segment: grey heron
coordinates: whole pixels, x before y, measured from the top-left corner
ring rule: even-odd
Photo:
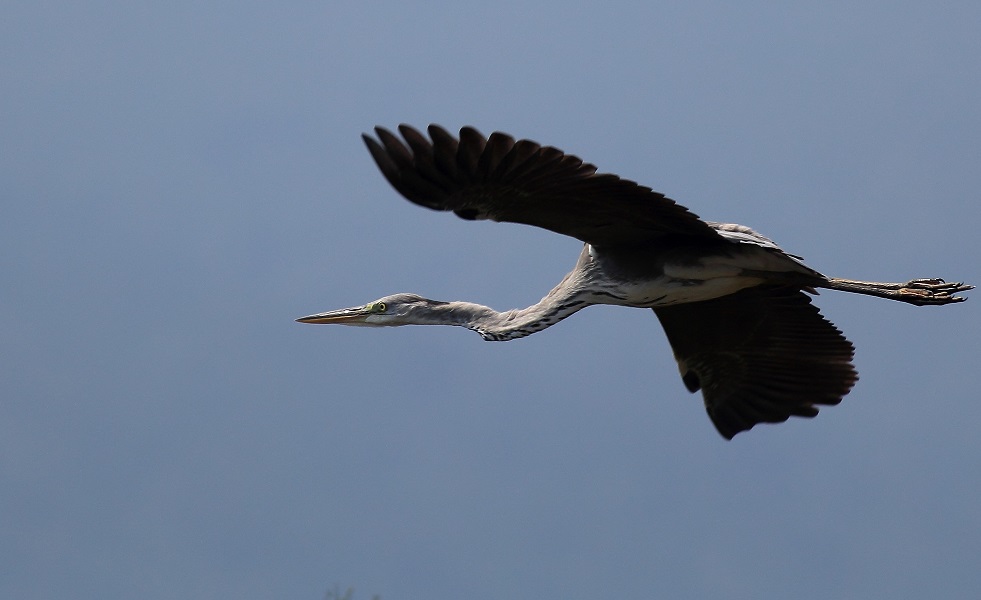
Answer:
[[[827,277],[750,228],[740,225],[705,221],[659,192],[612,174],[597,173],[596,167],[560,150],[497,132],[486,138],[471,126],[460,129],[459,139],[434,124],[428,128],[429,137],[404,124],[397,135],[376,126],[377,139],[363,135],[367,148],[388,182],[409,201],[434,210],[451,211],[461,218],[529,224],[576,238],[585,243],[574,268],[537,305],[501,312],[470,302],[430,300],[414,294],[393,294],[363,305],[301,317],[298,322],[363,326],[456,325],[478,332],[484,340],[510,340],[536,333],[594,303],[653,309],[669,340],[684,384],[691,393],[701,390],[707,413],[720,434],[727,439],[762,422],[779,423],[793,416],[814,417],[820,405],[837,405],[857,381],[851,342],[812,305],[808,293],[824,288],[881,297],[918,305],[941,305],[965,300],[956,294],[974,286],[937,279],[916,279],[903,283],[879,283]]]

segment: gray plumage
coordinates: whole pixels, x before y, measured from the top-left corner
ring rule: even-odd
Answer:
[[[399,128],[402,138],[382,128],[376,128],[377,139],[364,135],[368,149],[388,182],[408,200],[434,210],[451,211],[465,219],[487,219],[533,225],[582,240],[585,244],[574,269],[536,305],[500,312],[475,303],[433,301],[413,294],[395,294],[361,306],[302,317],[299,322],[375,326],[419,324],[457,325],[476,331],[486,340],[511,340],[538,332],[592,304],[609,304],[653,309],[666,332],[687,390],[702,392],[707,412],[716,428],[727,439],[762,422],[783,422],[791,416],[815,417],[819,405],[837,405],[857,380],[851,343],[813,306],[807,293],[824,288],[889,298],[916,305],[941,305],[965,300],[955,294],[974,286],[922,278],[903,283],[878,283],[825,277],[747,226],[704,221],[663,195],[612,174],[598,174],[593,166],[556,149],[496,132],[487,139],[471,127],[462,128],[458,139],[436,125],[429,126],[429,138],[405,124]]]

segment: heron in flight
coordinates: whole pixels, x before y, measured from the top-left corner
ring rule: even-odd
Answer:
[[[822,288],[876,296],[917,305],[941,305],[965,300],[956,294],[974,286],[937,279],[916,279],[903,283],[879,283],[826,277],[749,227],[705,221],[660,193],[612,174],[597,173],[595,167],[557,149],[497,132],[486,138],[472,127],[462,128],[458,139],[439,126],[430,125],[427,136],[403,124],[400,137],[381,127],[374,129],[378,139],[363,135],[367,148],[388,182],[409,201],[437,211],[453,211],[458,217],[528,224],[576,238],[585,244],[572,271],[536,305],[500,312],[476,303],[436,301],[404,292],[358,306],[298,318],[302,323],[366,326],[457,325],[476,331],[484,340],[510,340],[534,334],[594,303],[653,309],[669,340],[684,384],[691,393],[701,390],[708,416],[720,434],[727,439],[762,422],[779,423],[792,416],[815,417],[819,405],[837,405],[857,381],[852,344],[811,303],[809,295]]]

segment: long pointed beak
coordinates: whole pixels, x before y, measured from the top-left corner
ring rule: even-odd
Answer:
[[[303,317],[296,319],[296,322],[315,324],[357,324],[364,323],[370,314],[363,305],[361,306],[330,311]]]

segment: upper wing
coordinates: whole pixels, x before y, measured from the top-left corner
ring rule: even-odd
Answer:
[[[402,124],[399,128],[405,142],[384,128],[376,127],[378,141],[364,134],[365,143],[385,177],[395,189],[412,202],[435,210],[452,211],[464,219],[487,219],[533,225],[574,237],[597,246],[645,243],[667,234],[693,235],[718,239],[718,234],[695,215],[661,194],[612,174],[597,174],[594,166],[554,148],[526,140],[516,141],[504,133],[495,133],[486,139],[473,128],[463,127],[459,141],[439,126],[429,125],[431,141],[414,128]]]
[[[728,439],[760,422],[782,422],[793,416],[814,417],[818,412],[816,405],[837,405],[859,377],[851,362],[855,349],[834,325],[822,317],[807,295],[793,287],[754,287],[717,299],[653,309],[662,324],[675,355],[685,386],[693,393],[701,388],[708,414],[718,431]]]

